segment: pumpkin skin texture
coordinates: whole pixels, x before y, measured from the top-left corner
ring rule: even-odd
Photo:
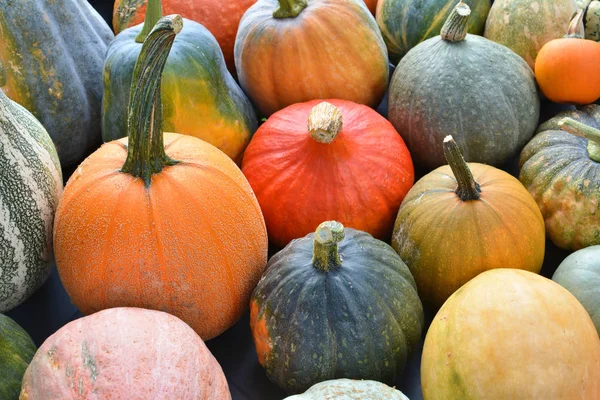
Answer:
[[[47,339],[36,353],[24,376],[20,399],[44,399],[51,400],[83,398],[120,399],[162,399],[166,400],[187,399],[227,400],[231,398],[225,377],[219,364],[201,339],[189,326],[179,319],[164,312],[134,308],[112,308],[70,322]]]
[[[410,155],[402,139],[387,120],[368,107],[347,101],[331,99],[324,102],[315,100],[290,106],[272,115],[259,129],[245,152],[242,169],[261,205],[271,243],[282,248],[293,239],[300,238],[315,230],[322,221],[334,219],[338,220],[346,226],[365,231],[382,240],[389,238],[397,211],[404,197],[414,183],[414,169]],[[340,131],[330,143],[322,143],[313,138],[307,128],[307,118],[318,105],[327,103],[337,109],[343,125]]]
[[[303,394],[296,395],[287,397],[283,400],[359,400],[363,399],[378,400],[409,400],[403,393],[386,385],[379,382],[367,380],[354,380],[342,378],[323,382],[314,385]]]
[[[420,339],[424,322],[423,309],[412,277],[407,267],[389,245],[376,239],[364,232],[344,227],[337,221],[327,221],[320,225],[316,232],[295,240],[271,258],[266,271],[253,293],[250,308],[250,323],[259,361],[270,379],[290,394],[300,393],[323,381],[342,378],[374,380],[388,384],[403,370],[408,356],[415,348]]]
[[[456,4],[456,0],[381,0],[377,16],[377,21],[387,46],[390,61],[396,65],[405,54],[412,48],[423,41],[438,35],[445,21]],[[468,32],[477,35],[483,34],[486,18],[491,6],[491,0],[465,0],[464,2],[470,6],[472,13],[468,23]]]
[[[334,98],[348,100],[375,108],[383,98],[387,88],[389,67],[386,47],[375,20],[362,0],[307,0],[308,6],[300,11],[296,17],[278,18],[272,16],[279,6],[278,0],[259,0],[245,13],[240,23],[235,45],[235,61],[240,85],[263,115],[267,117],[279,110],[293,104],[318,99]],[[290,4],[299,5],[303,0],[289,0]]]
[[[594,400],[600,398],[600,341],[589,316],[579,302],[566,290],[551,280],[530,272],[512,269],[497,269],[482,273],[458,290],[437,313],[426,335],[421,363],[421,383],[424,400],[449,399],[571,399]]]
[[[18,398],[21,387],[21,383],[27,367],[34,355],[37,349],[28,333],[14,321],[10,317],[0,314],[0,364],[2,367],[2,373],[0,376],[0,398],[5,399],[14,399]]]
[[[98,147],[101,142],[100,122],[102,91],[101,71],[107,46],[114,36],[102,18],[86,0],[47,1],[43,0],[0,0],[0,87],[8,97],[25,107],[41,122],[54,142],[62,165],[66,168],[76,166],[85,156]]]
[[[460,146],[467,161],[500,166],[516,155],[533,135],[539,120],[540,102],[533,73],[523,60],[507,48],[476,35],[466,34],[466,24],[469,19],[467,8],[462,2],[459,6],[467,15],[451,14],[446,23],[455,21],[451,32],[427,40],[414,47],[400,62],[394,72],[389,89],[388,112],[389,120],[404,139],[416,165],[430,171],[446,163],[441,144],[445,135],[452,135]],[[453,40],[453,34],[465,35],[463,40]]]
[[[42,285],[49,275],[53,253],[52,231],[55,212],[63,189],[63,184],[61,168],[56,150],[48,133],[29,111],[10,99],[0,89],[0,312],[7,312],[27,299]]]

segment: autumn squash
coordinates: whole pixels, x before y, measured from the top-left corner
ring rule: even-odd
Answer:
[[[596,0],[584,0],[580,6],[584,9],[585,13],[584,24],[585,35],[585,39],[593,40],[597,42],[600,41],[600,1]]]
[[[63,187],[61,168],[56,150],[49,135],[37,119],[28,111],[17,103],[12,101],[0,89],[0,312],[5,312],[19,305],[33,294],[44,282],[49,275],[53,254],[52,232],[54,217]]]
[[[388,81],[388,59],[386,47],[376,22],[361,0],[258,0],[244,15],[240,23],[234,50],[236,68],[241,86],[264,116],[268,116],[290,105],[315,99],[337,98],[351,101],[376,108],[384,96]]]
[[[374,17],[376,14],[376,10],[378,2],[378,0],[364,0],[365,3],[369,9],[369,10],[372,14]]]
[[[2,369],[2,374],[0,374],[0,398],[5,399],[17,399],[19,395],[21,387],[21,383],[27,367],[34,355],[37,349],[31,338],[26,331],[7,315],[0,314],[0,365]]]
[[[62,166],[66,168],[74,167],[101,143],[100,119],[102,92],[101,72],[108,43],[113,39],[112,31],[100,16],[86,0],[47,1],[43,0],[0,0],[0,82],[0,87],[7,96],[27,109],[42,123],[55,144]]]
[[[457,3],[457,0],[380,0],[379,12],[377,16],[377,22],[380,28],[387,46],[389,57],[392,63],[396,65],[403,56],[412,48],[424,40],[437,36],[444,23]],[[465,0],[471,9],[472,13],[467,25],[468,32],[479,35],[483,34],[486,18],[491,6],[491,0]]]
[[[176,38],[164,70],[161,92],[163,108],[163,126],[166,131],[195,136],[216,146],[235,161],[240,162],[244,150],[257,127],[257,119],[253,106],[225,67],[222,54],[214,37],[202,25],[190,20],[185,20],[184,28]],[[127,136],[127,108],[134,67],[145,37],[162,15],[160,0],[150,0],[145,24],[135,26],[120,33],[109,47],[104,67],[104,87],[102,128],[104,141],[110,141]]]
[[[513,268],[527,270],[538,273],[541,269],[544,257],[545,245],[544,223],[540,211],[532,197],[516,178],[501,170],[485,164],[465,162],[455,141],[449,136],[444,139],[443,146],[449,165],[440,167],[421,178],[408,193],[399,209],[392,238],[392,246],[409,267],[416,281],[421,299],[428,305],[439,308],[447,298],[469,280],[484,271],[497,268]]]
[[[369,380],[354,380],[342,378],[322,382],[315,384],[304,393],[287,397],[283,400],[356,400],[360,399],[379,400],[409,400],[403,393],[380,382]]]
[[[351,228],[363,230],[384,241],[389,238],[397,211],[404,197],[414,182],[414,171],[411,157],[402,139],[387,120],[368,107],[347,101],[331,99],[326,101],[315,100],[290,106],[272,115],[259,129],[247,149],[242,164],[242,170],[252,187],[262,209],[271,242],[281,249],[293,239],[302,237],[315,230],[322,221],[334,219]]]
[[[575,15],[572,20],[567,33],[563,38],[552,40],[544,45],[539,52],[535,66],[535,76],[541,90],[548,99],[556,103],[589,104],[600,98],[600,55],[600,43],[585,39],[580,34],[584,12],[581,8]]]
[[[576,250],[589,246],[600,244],[600,214],[597,209],[600,202],[600,132],[599,128],[600,106],[593,104],[576,113],[586,115],[585,119],[595,118],[591,126],[570,118],[564,118],[558,122],[556,128],[549,130],[542,130],[526,145],[521,154],[519,162],[519,179],[535,199],[544,217],[547,235],[555,245],[563,249]],[[546,126],[552,128],[555,121],[550,120]],[[570,115],[569,111],[561,115]]]
[[[166,311],[184,320],[205,340],[215,337],[233,325],[247,309],[250,296],[266,265],[267,249],[266,229],[259,205],[247,181],[233,161],[215,147],[194,137],[172,133],[162,134],[160,91],[160,76],[176,33],[182,29],[182,19],[177,15],[161,19],[146,39],[134,71],[129,112],[129,138],[108,142],[86,159],[69,179],[57,211],[55,226],[55,256],[60,278],[72,301],[84,315],[112,307],[137,307]]]
[[[441,144],[445,135],[452,135],[460,146],[467,161],[501,166],[517,154],[532,136],[538,124],[540,109],[540,102],[533,73],[523,60],[507,48],[492,42],[480,36],[468,34],[466,30],[470,12],[469,6],[461,2],[455,8],[447,20],[439,36],[424,41],[411,50],[397,65],[390,84],[388,106],[389,120],[405,140],[416,165],[430,171],[446,163]]]
[[[501,268],[484,272],[467,283],[448,299],[437,313],[428,330],[423,349],[421,368],[421,384],[424,400],[451,399],[520,399],[527,400],[550,399],[570,399],[597,400],[600,396],[600,341],[589,316],[581,305],[568,291],[549,279],[527,271]]]
[[[571,17],[577,11],[577,6],[574,0],[537,0],[533,2],[529,0],[495,0],[488,15],[484,32],[484,36],[488,39],[508,47],[524,59],[533,71],[537,54],[544,44],[554,39],[561,38],[567,30]]]
[[[102,399],[149,399],[176,400],[231,399],[226,379],[220,366],[199,336],[184,321],[164,312],[134,308],[114,308],[95,313],[68,323],[51,336],[47,338],[36,353],[24,376],[20,399],[40,399],[53,400],[97,398]]]
[[[270,379],[290,394],[302,393],[318,382],[341,378],[373,380],[391,384],[405,366],[409,355],[420,341],[424,320],[422,304],[418,296],[414,280],[405,264],[389,245],[364,232],[348,228],[336,221],[326,221],[319,225],[315,232],[293,241],[270,259],[266,270],[252,295],[250,307],[250,324],[259,361]]]

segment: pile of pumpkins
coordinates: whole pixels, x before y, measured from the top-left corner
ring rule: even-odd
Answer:
[[[0,312],[12,310],[30,297],[47,279],[53,259],[70,300],[85,316],[62,327],[37,349],[26,332],[8,317],[0,314],[0,399],[134,398],[153,399],[231,399],[223,371],[204,343],[230,329],[248,310],[256,352],[267,377],[295,399],[407,399],[393,386],[425,334],[421,365],[421,383],[424,399],[600,399],[600,104],[600,1],[596,0],[434,0],[232,0],[116,0],[112,31],[85,0],[0,2]],[[570,253],[550,280],[541,276],[547,238]],[[566,104],[565,110],[539,125],[543,103]],[[504,171],[518,156],[519,179]],[[436,314],[426,327],[424,309]]]

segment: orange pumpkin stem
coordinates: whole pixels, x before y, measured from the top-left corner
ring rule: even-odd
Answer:
[[[153,28],[156,24],[162,17],[162,0],[148,0],[147,5],[145,16],[144,24],[141,31],[136,37],[135,41],[138,43],[143,43]]]
[[[468,165],[464,159],[458,146],[451,135],[449,135],[444,138],[443,145],[443,150],[447,161],[452,170],[458,185],[455,192],[462,201],[477,200],[480,198],[481,190],[480,185],[476,182]]]
[[[327,102],[321,102],[312,108],[308,117],[308,130],[312,138],[318,142],[327,144],[332,142],[341,130],[343,125],[342,115],[339,109],[332,104]]]
[[[342,241],[345,237],[344,226],[340,223],[336,221],[327,221],[322,223],[317,227],[314,238],[313,251],[313,266],[321,271],[326,272],[338,267],[341,266],[341,259],[338,250],[338,243]]]
[[[446,20],[441,30],[440,34],[443,40],[454,42],[458,42],[463,41],[466,37],[468,29],[468,23],[471,12],[470,8],[465,2],[460,1],[454,8]]]
[[[273,17],[277,19],[286,18],[293,18],[299,15],[301,11],[307,7],[307,0],[279,0],[279,6],[273,13]]]
[[[600,162],[600,130],[577,121],[571,118],[563,118],[557,124],[560,129],[573,135],[587,139],[588,141],[587,149],[590,159],[596,162]]]

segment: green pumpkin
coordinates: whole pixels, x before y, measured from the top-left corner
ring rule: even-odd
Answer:
[[[252,295],[250,323],[259,360],[269,378],[289,393],[299,393],[322,381],[341,378],[374,380],[391,384],[405,366],[409,355],[419,342],[424,323],[422,304],[417,294],[416,284],[407,267],[390,246],[365,232],[343,227],[339,222],[329,221],[321,224],[314,233],[293,241],[270,259],[266,271]]]
[[[534,133],[539,118],[540,102],[533,72],[521,58],[507,48],[476,35],[467,34],[467,25],[471,9],[465,4],[459,3],[442,28],[441,35],[424,41],[408,52],[395,69],[389,88],[388,113],[389,119],[405,141],[416,164],[430,170],[445,164],[442,142],[445,136],[452,135],[462,150],[464,158],[470,162],[478,162],[499,166],[517,154]]]
[[[235,161],[239,163],[245,149],[257,127],[257,119],[252,105],[227,69],[220,47],[213,35],[200,24],[184,18],[184,27],[176,38],[163,72],[161,92],[163,108],[163,127],[165,132],[175,132],[197,137],[217,147]],[[104,141],[110,141],[127,136],[127,113],[133,70],[142,46],[143,39],[162,15],[160,0],[149,0],[145,23],[122,31],[110,45],[104,67],[104,88],[102,130]]]
[[[344,378],[321,382],[314,385],[304,393],[285,398],[284,400],[357,400],[362,399],[367,400],[409,400],[403,393],[382,383],[369,380],[353,380]]]
[[[438,35],[443,24],[456,4],[457,0],[379,0],[377,16],[377,21],[388,49],[390,61],[395,65],[409,50],[421,42]],[[491,6],[491,0],[464,0],[472,9],[472,14],[468,24],[468,32],[479,35],[483,33],[487,16]]]
[[[519,179],[537,202],[545,221],[546,233],[555,245],[563,249],[576,250],[593,245],[600,244],[600,135],[600,105],[592,104],[575,111],[567,111],[560,113],[554,118],[541,125],[537,135],[526,145],[521,154],[519,162]]]
[[[101,118],[102,80],[101,73],[107,46],[114,36],[107,24],[86,0],[63,0],[59,1],[37,0],[0,0],[0,87],[9,97],[29,110],[44,126],[55,144],[62,166],[66,168],[75,166],[101,144],[100,122]]]
[[[23,376],[37,349],[31,338],[26,331],[8,316],[0,314],[0,399],[18,399],[21,388],[21,384]]]

